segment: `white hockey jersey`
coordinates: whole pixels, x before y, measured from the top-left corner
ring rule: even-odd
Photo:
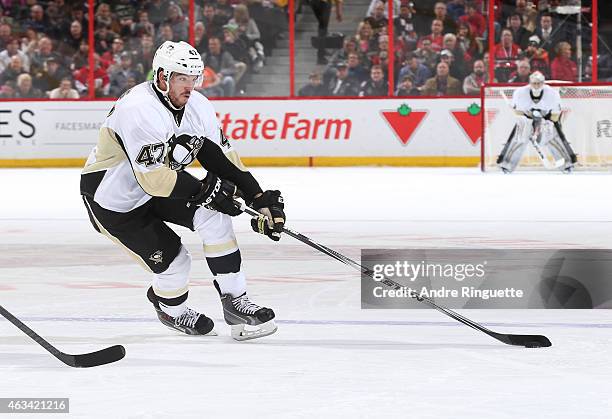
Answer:
[[[527,112],[536,109],[540,110],[543,115],[550,113],[557,114],[561,113],[561,101],[559,93],[553,88],[545,84],[543,88],[541,99],[537,102],[534,101],[531,95],[531,90],[529,85],[521,87],[514,91],[512,98],[512,106],[516,111]]]
[[[168,157],[170,139],[185,134],[191,136],[195,140],[206,138],[219,145],[229,160],[242,169],[240,160],[223,134],[213,106],[206,97],[194,90],[187,103],[181,112],[172,112],[162,101],[150,82],[144,82],[134,87],[118,99],[101,127],[97,144],[90,154],[82,173],[85,175],[94,173],[98,174],[92,198],[102,207],[117,212],[127,212],[144,204],[153,196],[168,197],[176,184],[178,168],[171,164]],[[183,166],[187,165],[195,158],[195,154]]]

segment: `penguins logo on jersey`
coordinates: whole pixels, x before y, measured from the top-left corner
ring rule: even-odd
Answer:
[[[204,142],[205,137],[200,137],[188,134],[184,134],[177,136],[173,135],[168,141],[168,161],[170,169],[179,171],[183,169],[194,161]]]
[[[159,250],[158,250],[152,254],[149,258],[149,259],[157,265],[158,263],[162,263],[163,261],[163,251]]]

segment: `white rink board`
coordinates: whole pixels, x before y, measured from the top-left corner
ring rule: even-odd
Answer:
[[[480,100],[472,98],[460,99],[407,99],[359,100],[215,100],[214,104],[227,137],[237,141],[237,149],[242,157],[308,157],[312,156],[347,157],[373,157],[382,156],[405,157],[413,156],[452,157],[476,157],[481,153],[478,139],[471,140],[453,115],[453,111],[466,111],[469,106]],[[0,159],[85,158],[96,143],[99,128],[114,102],[110,101],[44,101],[24,102],[1,102],[0,107]],[[415,117],[421,114],[423,120],[403,142],[384,116],[383,112],[395,113],[401,105],[408,105],[412,111],[401,124],[413,124]]]

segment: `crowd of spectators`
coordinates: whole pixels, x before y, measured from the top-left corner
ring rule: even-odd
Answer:
[[[436,96],[479,95],[481,85],[489,81],[488,2],[481,0],[412,1],[408,0],[388,0],[393,2],[393,46],[394,62],[393,75],[394,85],[392,90],[396,96]],[[527,83],[530,72],[541,71],[548,79],[578,81],[579,72],[576,53],[576,15],[571,16],[555,13],[561,0],[490,0],[494,2],[495,18],[494,49],[492,54],[495,82]],[[333,54],[326,67],[310,74],[310,83],[298,93],[306,97],[314,92],[321,96],[387,96],[389,91],[389,36],[388,5],[385,0],[372,0],[365,17],[352,34],[345,34],[344,47]],[[590,27],[586,23],[583,28],[583,51],[584,57],[581,81],[588,81],[590,76]],[[583,0],[583,11],[588,11],[588,2]],[[314,90],[313,79],[320,87]]]
[[[8,0],[0,2],[0,98],[80,98],[89,96],[91,73],[96,97],[117,97],[136,84],[153,77],[151,65],[156,48],[167,40],[189,40],[189,0],[118,0],[106,2],[96,1],[93,13],[88,10],[88,2],[63,0]],[[262,0],[217,0],[194,2],[195,16],[194,31],[197,48],[205,59],[208,77],[200,89],[209,96],[234,96],[238,91],[242,77],[248,72],[258,72],[265,64],[266,54],[274,48],[275,42],[287,26],[286,10],[282,5]],[[89,65],[89,17],[92,13],[94,19],[93,70]]]
[[[203,56],[206,66],[205,82],[201,90],[206,96],[231,96],[248,94],[244,79],[245,74],[259,73],[266,63],[266,57],[270,55],[279,39],[286,33],[288,25],[287,2],[283,0],[217,0],[213,1],[196,2],[196,15],[203,17],[195,23],[195,46]]]
[[[93,11],[88,10],[88,2],[65,0],[1,0],[0,5],[0,98],[73,98],[88,97],[92,89],[97,97],[117,97],[131,87],[152,77],[151,63],[156,48],[166,40],[188,40],[192,23],[196,47],[204,57],[206,65],[204,84],[197,88],[209,96],[232,96],[248,94],[245,75],[260,72],[279,40],[286,32],[288,23],[287,0],[194,0],[195,22],[189,22],[190,0],[133,0],[95,1]],[[345,35],[343,48],[330,52],[329,59],[318,55],[318,62],[325,65],[310,75],[309,82],[298,94],[306,96],[386,96],[389,91],[389,57],[393,54],[393,93],[398,96],[415,95],[437,96],[478,94],[481,85],[488,80],[489,58],[493,63],[495,81],[525,83],[531,71],[540,71],[551,79],[573,81],[590,80],[590,26],[584,24],[582,49],[584,56],[581,68],[576,55],[576,17],[555,13],[560,0],[495,0],[494,49],[489,56],[488,47],[487,0],[372,0],[364,17],[352,33]],[[94,18],[93,67],[90,69],[89,16]],[[393,43],[389,38],[388,1],[392,3]],[[586,0],[581,2],[587,14],[590,2]],[[329,3],[336,6],[343,2],[336,0]],[[89,87],[92,73],[94,86]]]

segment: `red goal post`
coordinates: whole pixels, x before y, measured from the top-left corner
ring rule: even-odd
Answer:
[[[546,82],[560,92],[562,113],[561,118],[562,130],[578,158],[576,170],[612,171],[612,83],[578,83]],[[481,171],[497,170],[496,159],[508,139],[517,119],[511,107],[512,92],[523,85],[517,84],[490,83],[481,87],[481,108],[482,126],[481,149]],[[532,146],[528,147],[517,169],[540,170],[545,169]]]

